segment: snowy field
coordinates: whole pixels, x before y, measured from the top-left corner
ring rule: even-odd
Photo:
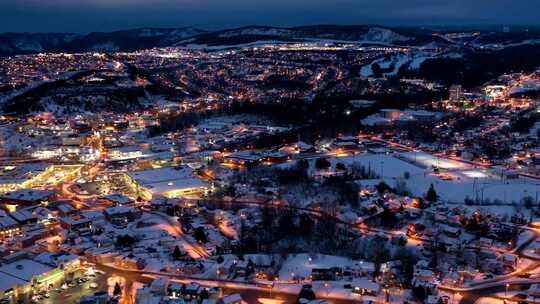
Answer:
[[[398,156],[408,161],[419,165],[424,168],[429,168],[436,167],[447,170],[471,168],[471,166],[465,163],[460,162],[452,160],[441,158],[427,153],[421,152],[405,152],[407,153],[402,153]]]
[[[401,157],[414,159],[414,153],[404,153],[402,154],[367,154],[343,157],[337,157],[329,159],[333,165],[339,162],[346,164],[358,163],[368,168],[383,178],[390,186],[394,186],[398,179],[405,181],[407,188],[415,195],[423,195],[432,183],[442,201],[463,202],[467,197],[471,199],[497,200],[504,204],[519,203],[523,198],[528,196],[535,198],[540,189],[540,181],[522,178],[509,180],[503,180],[488,169],[476,169],[465,163],[439,158],[423,153],[416,153],[417,162],[423,165],[418,166],[397,157]],[[434,175],[430,166],[436,164],[441,168],[445,168],[449,170],[446,175],[452,179],[443,179],[438,176]],[[406,171],[410,177],[405,179]]]

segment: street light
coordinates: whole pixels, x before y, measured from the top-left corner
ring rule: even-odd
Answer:
[[[324,284],[326,291],[326,296],[330,295],[329,294],[329,287],[328,289],[329,285],[326,281]]]
[[[507,283],[505,286],[506,287],[505,292],[505,297],[507,297],[508,290],[510,286],[511,285]]]

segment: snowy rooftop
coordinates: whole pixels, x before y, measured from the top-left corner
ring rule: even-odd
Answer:
[[[168,167],[166,168],[152,169],[148,170],[131,172],[127,174],[142,186],[149,188],[155,193],[161,193],[178,189],[185,188],[206,187],[209,185],[198,177],[197,177],[192,169],[188,167]]]
[[[35,201],[48,198],[54,194],[54,191],[48,190],[26,189],[21,189],[3,195],[1,198],[5,199],[20,200],[31,201]]]
[[[53,268],[47,265],[28,259],[22,259],[12,263],[4,265],[0,267],[0,273],[8,275],[18,279],[23,280],[30,282],[34,276],[40,275],[48,272],[52,270]]]
[[[0,168],[0,184],[7,183],[19,183],[24,181],[40,173],[41,173],[47,169],[48,165],[44,163],[32,163],[28,164],[24,164],[15,166],[7,166]]]
[[[3,273],[0,273],[0,291],[5,291],[18,285],[21,285],[29,283],[28,282],[11,275]]]

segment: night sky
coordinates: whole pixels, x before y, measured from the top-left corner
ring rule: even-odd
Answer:
[[[396,25],[414,25],[517,24],[540,24],[537,14],[540,10],[540,0],[354,0],[0,0],[0,32],[76,32],[107,31],[143,27],[172,27],[191,26],[210,30],[249,25],[262,25],[285,26],[316,24],[371,24]]]

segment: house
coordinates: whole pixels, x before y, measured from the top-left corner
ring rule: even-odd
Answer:
[[[369,280],[365,278],[356,278],[358,279],[354,279],[351,283],[352,288],[352,292],[358,294],[362,295],[375,296],[380,292],[380,285],[377,283]]]
[[[155,279],[154,279],[151,284],[150,287],[151,291],[155,293],[160,295],[164,295],[167,293],[167,289],[169,284],[169,279],[165,277],[159,277]]]
[[[156,293],[150,288],[146,287],[142,287],[144,288],[138,288],[136,291],[135,300],[135,304],[154,304],[161,303],[162,298],[163,296]]]
[[[243,277],[249,272],[248,269],[249,265],[248,261],[244,260],[234,260],[229,270],[229,273],[234,277]]]
[[[274,264],[275,264],[273,257],[271,255],[258,254],[254,255],[249,255],[248,260],[250,261],[254,271],[258,277],[267,279],[275,274]]]
[[[338,267],[333,267],[329,268],[313,268],[310,276],[312,281],[328,281],[335,280],[338,276],[342,274],[342,269]]]
[[[270,163],[278,163],[285,162],[290,159],[289,155],[287,153],[280,151],[273,151],[265,153],[264,161]]]
[[[259,163],[265,157],[260,152],[254,151],[241,151],[233,153],[224,156],[224,163],[227,164],[233,165],[244,166],[253,165]]]
[[[340,151],[349,151],[358,149],[359,145],[359,142],[357,137],[351,136],[343,136],[335,139],[333,146]]]
[[[142,214],[140,210],[129,207],[123,206],[119,206],[115,207],[109,207],[102,211],[106,219],[111,222],[133,221],[134,220],[140,218],[141,214]]]
[[[346,268],[343,275],[347,275],[349,272],[351,277],[373,277],[373,275],[375,271],[375,264],[371,262],[363,261],[355,261],[354,264]]]
[[[65,229],[70,230],[79,231],[85,229],[90,228],[92,224],[91,220],[85,217],[79,216],[73,216],[69,217],[67,216],[65,217],[61,217],[58,219],[61,227]]]
[[[112,194],[100,197],[100,200],[111,203],[111,204],[116,205],[124,205],[128,204],[132,202],[132,199],[124,195],[116,193]]]
[[[200,286],[200,284],[191,282],[193,283],[185,285],[184,294],[183,293],[184,298],[188,300],[195,299],[199,298],[199,296],[203,289],[204,288]]]
[[[446,225],[443,226],[443,231],[447,236],[452,237],[457,237],[459,236],[461,232],[459,228]]]
[[[18,206],[32,206],[37,205],[42,203],[46,203],[54,199],[55,195],[55,192],[50,190],[26,189],[21,189],[11,192],[7,193],[0,196],[0,203],[6,206],[5,208],[10,211],[14,211]],[[10,206],[15,206],[11,208]]]
[[[134,159],[142,157],[144,154],[142,150],[137,146],[126,146],[122,147],[114,148],[108,150],[108,159],[115,161]]]
[[[21,228],[20,224],[11,217],[7,216],[2,216],[4,217],[0,217],[0,237],[4,238],[5,237],[11,237],[15,235],[17,235],[21,233]]]
[[[415,270],[414,274],[414,278],[416,282],[431,283],[434,278],[434,274],[431,270],[425,269],[418,269],[420,270]]]
[[[70,200],[57,200],[59,201],[54,201],[48,204],[47,208],[55,213],[60,216],[68,216],[76,214],[79,211],[74,207],[73,206],[74,202]]]
[[[503,264],[506,268],[507,267],[514,269],[517,267],[518,260],[518,256],[513,254],[507,253],[503,253],[499,258],[499,259]]]
[[[308,144],[302,141],[298,141],[297,143],[293,144],[294,149],[299,152],[302,153],[310,153],[315,152],[315,150],[314,146]]]
[[[38,223],[38,219],[37,215],[32,212],[32,209],[28,208],[26,208],[10,213],[9,216],[15,220],[18,223],[22,225]]]
[[[180,283],[172,282],[168,284],[167,289],[167,294],[168,296],[173,298],[177,298],[181,296],[185,290],[185,285]]]

